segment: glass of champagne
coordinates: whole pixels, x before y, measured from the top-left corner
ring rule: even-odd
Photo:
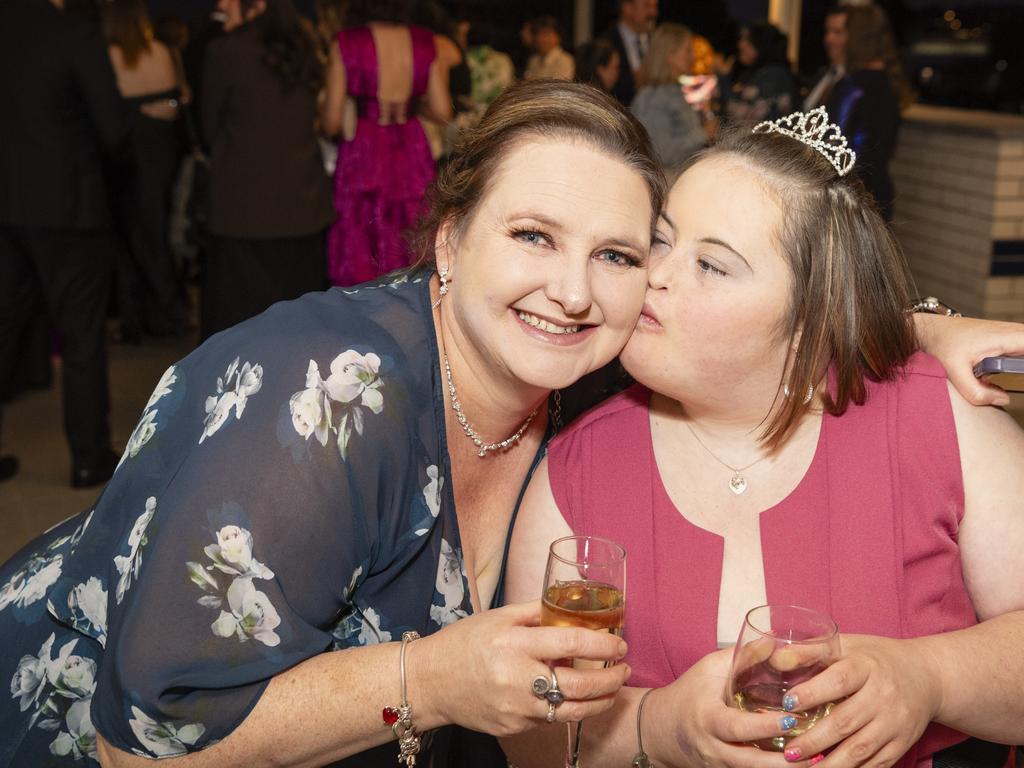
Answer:
[[[813,677],[837,660],[840,654],[840,641],[836,623],[828,616],[806,608],[784,605],[764,605],[747,612],[734,652],[729,681],[729,698],[732,705],[749,712],[776,712],[793,716],[796,724],[784,734],[752,743],[763,750],[782,751],[790,740],[810,729],[820,719],[829,713],[833,704],[829,703],[806,710],[786,711],[783,700],[790,689]]]
[[[625,575],[625,549],[611,540],[589,536],[570,536],[555,540],[550,546],[545,574],[541,614],[541,623],[548,626],[579,627],[622,635],[624,615]],[[579,768],[581,723],[575,724],[575,732],[571,723],[567,727],[567,744],[565,762],[566,768]],[[600,667],[605,665],[601,662],[578,659],[569,661],[575,668]]]

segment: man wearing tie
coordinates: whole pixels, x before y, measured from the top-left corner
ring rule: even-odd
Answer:
[[[834,86],[845,74],[847,34],[846,23],[846,9],[841,5],[829,10],[826,16],[823,42],[829,62],[829,66],[819,73],[814,84],[808,92],[803,104],[804,112],[826,103]]]
[[[620,0],[618,22],[603,36],[619,50],[621,65],[620,75],[612,93],[623,105],[629,106],[636,92],[636,75],[648,48],[650,34],[653,30],[658,14],[658,0]]]

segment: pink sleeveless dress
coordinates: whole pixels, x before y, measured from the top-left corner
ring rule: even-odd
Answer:
[[[945,632],[977,623],[962,574],[957,539],[964,501],[959,451],[944,369],[934,359],[918,353],[907,364],[905,376],[892,383],[868,383],[868,399],[863,406],[852,405],[842,417],[824,416],[815,456],[802,481],[783,501],[759,514],[768,603],[798,604],[832,615],[843,632],[905,638]],[[548,453],[550,484],[558,506],[573,531],[612,538],[627,549],[627,616],[625,633],[632,670],[631,686],[665,686],[717,646],[717,616],[724,547],[722,538],[687,521],[673,505],[663,485],[654,456],[648,413],[649,391],[637,385],[583,416],[552,441]],[[937,751],[965,739],[964,735],[934,724],[898,764],[906,768],[925,762]],[[608,462],[608,456],[629,457],[628,461]]]
[[[403,234],[415,224],[421,210],[424,192],[434,177],[434,164],[426,136],[416,115],[417,101],[426,92],[430,67],[435,56],[434,35],[428,30],[410,26],[413,55],[413,77],[412,98],[406,105],[406,122],[381,125],[379,120],[377,52],[371,30],[366,26],[340,31],[337,40],[345,68],[348,95],[356,99],[358,120],[353,141],[340,140],[334,182],[334,201],[337,217],[328,237],[328,273],[332,284],[348,286],[374,279],[380,275],[409,265],[412,256]]]

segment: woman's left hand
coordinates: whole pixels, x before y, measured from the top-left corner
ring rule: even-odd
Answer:
[[[836,702],[830,713],[806,733],[787,744],[786,759],[792,761],[812,759],[831,748],[821,768],[849,768],[869,764],[874,768],[886,768],[897,762],[919,738],[938,710],[941,698],[939,679],[932,668],[930,658],[910,640],[897,640],[874,636],[842,635],[843,656],[827,669],[808,681],[791,689],[789,693],[796,698],[796,710],[805,711],[830,702]]]
[[[1009,402],[1009,397],[1004,390],[973,376],[973,366],[985,357],[1005,355],[1015,356],[1024,355],[1024,324],[968,318],[954,318],[920,313],[914,315],[916,329],[921,346],[924,351],[938,358],[943,365],[951,382],[964,398],[972,404],[1006,406]]]

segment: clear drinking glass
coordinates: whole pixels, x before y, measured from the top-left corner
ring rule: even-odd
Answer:
[[[796,725],[780,736],[751,743],[763,750],[783,751],[788,741],[805,732],[830,711],[833,703],[824,704],[809,710],[795,710],[786,712],[783,699],[790,689],[818,674],[839,658],[840,643],[837,624],[828,616],[803,607],[784,605],[764,605],[747,612],[734,652],[729,681],[729,696],[731,705],[750,712],[777,712],[792,715],[796,720]]]
[[[551,542],[544,579],[541,623],[548,626],[579,627],[622,635],[624,614],[625,578],[625,549],[611,540],[588,536],[569,536]],[[567,725],[567,746],[565,760],[566,768],[579,768],[581,723]],[[566,661],[576,668],[603,666],[603,663],[579,659]]]

